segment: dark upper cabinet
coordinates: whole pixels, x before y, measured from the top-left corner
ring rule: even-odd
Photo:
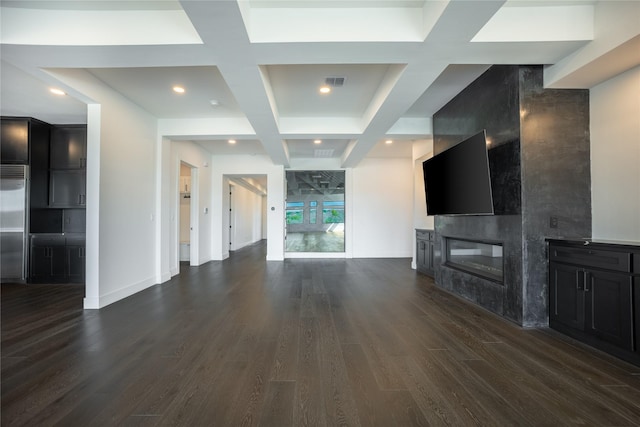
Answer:
[[[85,209],[64,209],[63,214],[63,232],[68,233],[85,233],[86,227],[86,213]]]
[[[51,132],[50,147],[50,169],[81,169],[86,168],[86,126],[82,125],[67,125],[63,126],[54,126]]]
[[[66,208],[76,208],[85,207],[86,203],[86,182],[84,170],[51,170],[50,175],[49,206],[53,207]]]
[[[48,159],[50,128],[48,124],[32,118],[24,117],[2,117],[0,124],[0,161],[4,164],[30,164],[31,168],[39,168],[48,169]],[[40,155],[44,150],[44,156]]]
[[[29,160],[29,123],[28,119],[7,119],[3,118],[0,125],[0,159],[3,164],[28,164]]]

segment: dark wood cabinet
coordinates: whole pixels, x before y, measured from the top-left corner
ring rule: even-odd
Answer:
[[[586,318],[586,331],[604,340],[628,350],[633,350],[633,330],[632,321],[633,317],[632,294],[632,277],[625,274],[602,271],[588,270],[585,274]]]
[[[638,284],[639,271],[635,271],[634,260],[640,257],[640,248],[615,246],[610,244],[604,245],[552,241],[549,245],[549,321],[550,327],[637,364],[640,364],[640,337],[638,333],[640,310],[640,300]]]
[[[29,165],[33,168],[39,169],[44,162],[44,169],[48,168],[48,156],[50,132],[50,125],[33,118],[27,117],[5,117],[1,117],[0,126],[0,161],[4,164],[20,164]],[[44,150],[44,160],[41,154]]]
[[[2,118],[0,126],[0,159],[3,164],[28,164],[29,160],[29,119],[24,119]]]
[[[550,323],[560,323],[575,329],[584,330],[585,314],[585,297],[581,277],[582,272],[580,268],[574,266],[561,264],[552,262],[550,265]]]
[[[66,253],[65,240],[64,236],[32,236],[31,242],[30,273],[29,280],[34,283],[58,283],[66,281],[66,268],[65,263]]]
[[[82,125],[58,125],[53,128],[51,133],[50,150],[50,169],[82,169],[86,168],[86,126]]]
[[[431,230],[416,229],[416,267],[418,271],[432,277],[434,276],[434,232]]]
[[[84,208],[86,204],[86,125],[65,125],[63,126],[54,126],[51,131],[50,150],[49,197],[49,206],[55,208]]]
[[[634,317],[634,349],[636,354],[640,359],[640,267],[633,271],[636,273],[633,279]],[[640,260],[640,254],[638,254],[636,259]],[[637,266],[640,266],[640,261]]]
[[[0,159],[3,163],[24,164],[29,165],[30,177],[29,208],[29,231],[31,238],[28,274],[27,280],[34,283],[65,282],[84,282],[85,257],[84,236],[85,230],[87,129],[86,125],[52,125],[30,117],[12,117],[2,116],[1,121],[1,150]]]
[[[30,258],[30,273],[29,280],[33,283],[83,283],[85,279],[85,247],[84,236],[73,237],[42,235],[32,235],[31,239]]]
[[[68,282],[75,283],[84,283],[85,277],[85,244],[84,237],[79,237],[75,238],[67,238],[66,245],[66,269]]]
[[[84,170],[51,170],[50,175],[49,206],[59,208],[74,208],[85,207],[86,203],[86,182]]]

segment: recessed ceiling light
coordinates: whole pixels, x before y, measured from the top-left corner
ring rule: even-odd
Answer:
[[[173,89],[174,92],[181,94],[185,92],[185,91],[184,87],[178,86],[174,86]]]
[[[318,139],[317,139],[313,141],[315,145],[316,144],[321,144],[322,142],[322,140]]]
[[[50,88],[50,92],[57,95],[66,95],[66,93],[60,89],[56,88]]]
[[[327,94],[331,92],[331,87],[324,85],[325,86],[321,86],[319,90],[321,94]]]
[[[392,144],[393,142],[393,140],[386,140],[385,143],[388,144]]]
[[[219,105],[219,101],[214,99],[213,99],[209,101],[211,106],[214,106],[215,107]]]
[[[234,139],[229,139],[228,142],[230,144],[235,144],[236,142],[236,140]]]

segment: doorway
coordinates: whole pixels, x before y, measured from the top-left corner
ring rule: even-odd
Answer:
[[[180,162],[179,185],[179,246],[178,250],[179,260],[179,264],[183,263],[194,266],[198,264],[198,188],[198,169],[184,162]]]
[[[225,175],[225,189],[229,191],[224,200],[224,224],[228,232],[223,232],[226,242],[229,256],[237,250],[266,238],[266,211],[267,179],[266,175]]]
[[[285,252],[292,253],[345,253],[345,171],[286,171],[287,192],[285,218],[286,223]]]

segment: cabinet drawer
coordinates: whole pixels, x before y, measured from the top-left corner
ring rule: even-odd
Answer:
[[[416,237],[417,239],[426,240],[433,240],[433,231],[425,230],[416,230]]]
[[[32,245],[40,247],[45,246],[49,247],[58,246],[65,246],[66,240],[64,236],[53,236],[31,235],[31,241]]]
[[[626,272],[631,272],[631,254],[627,252],[621,252],[605,250],[593,249],[586,247],[575,247],[556,245],[550,246],[550,259],[554,261],[573,264],[578,264],[583,266],[600,268],[617,271]]]
[[[633,266],[633,272],[636,274],[640,274],[640,252],[636,252],[634,253],[633,254],[633,261],[634,259]],[[639,316],[640,318],[640,313]]]

